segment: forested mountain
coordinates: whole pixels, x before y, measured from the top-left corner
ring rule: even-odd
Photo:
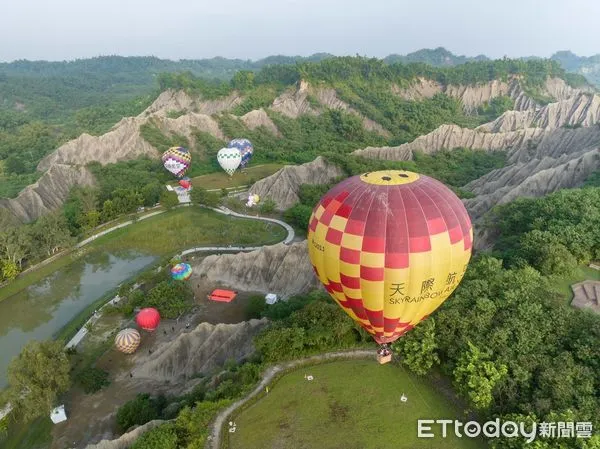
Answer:
[[[559,51],[552,55],[551,59],[558,61],[565,70],[585,76],[589,81],[597,86],[600,86],[600,54],[593,55],[589,57],[578,56],[570,51]]]
[[[423,49],[404,55],[391,54],[384,59],[389,64],[398,62],[407,63],[424,63],[435,67],[452,66],[467,63],[465,62],[487,61],[490,59],[484,55],[480,55],[473,57],[469,57],[461,55],[456,55],[442,47],[440,47],[433,49]]]

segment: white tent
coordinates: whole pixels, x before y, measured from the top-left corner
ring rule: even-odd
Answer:
[[[266,304],[272,305],[278,301],[277,295],[272,293],[270,293],[265,296]]]
[[[64,407],[64,404],[60,406],[53,409],[50,415],[52,422],[55,424],[62,422],[67,420],[67,418]]]
[[[170,191],[174,191],[173,187],[170,185],[166,185],[167,190]]]

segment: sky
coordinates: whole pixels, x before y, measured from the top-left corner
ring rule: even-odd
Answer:
[[[393,53],[404,54],[423,48],[444,47],[456,54],[471,56],[484,54],[492,58],[530,56],[548,57],[556,51],[569,49],[582,57],[600,53],[600,27],[596,24],[600,13],[600,2],[593,0],[388,0],[24,0],[16,1],[0,0],[0,62],[19,59],[68,60],[104,55],[153,56],[169,59],[198,59],[218,56],[253,60],[277,54],[306,56],[320,51],[340,55],[360,55],[383,57]]]

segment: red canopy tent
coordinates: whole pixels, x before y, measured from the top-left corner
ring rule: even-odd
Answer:
[[[229,290],[227,290],[215,289],[208,297],[208,299],[215,301],[221,302],[225,302],[229,303],[230,302],[237,296],[237,292]]]

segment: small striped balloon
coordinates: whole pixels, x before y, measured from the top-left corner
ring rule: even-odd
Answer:
[[[185,263],[180,263],[172,267],[171,272],[172,278],[176,280],[181,280],[185,281],[189,279],[192,273],[192,269],[190,265]]]
[[[120,331],[117,335],[115,339],[115,345],[118,350],[124,353],[129,354],[135,352],[139,345],[141,341],[141,337],[139,332],[135,329],[131,328],[127,328]]]

